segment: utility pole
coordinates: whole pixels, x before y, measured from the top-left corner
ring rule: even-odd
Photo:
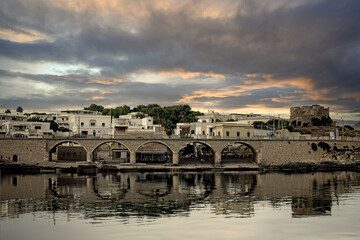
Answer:
[[[344,122],[343,117],[341,117],[342,123],[342,140],[344,140]]]

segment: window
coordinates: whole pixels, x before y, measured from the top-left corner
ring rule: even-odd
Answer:
[[[35,126],[36,131],[37,130],[40,130],[41,128],[41,126]]]
[[[229,137],[229,131],[227,131],[226,134],[227,137]]]
[[[195,134],[194,130],[191,130],[191,134]]]
[[[102,123],[102,127],[105,127],[105,123]]]
[[[94,127],[96,124],[96,120],[90,120],[89,123],[90,126]]]
[[[240,132],[237,132],[237,137],[240,137]]]
[[[81,122],[81,126],[84,126],[84,122]]]
[[[220,133],[221,132],[218,132],[218,136],[221,136]]]
[[[250,132],[247,132],[247,137],[250,137]]]
[[[204,132],[203,130],[202,135],[205,135],[205,131]]]

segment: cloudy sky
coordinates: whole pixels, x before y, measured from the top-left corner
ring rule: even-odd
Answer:
[[[127,104],[131,106],[142,104],[157,103],[161,105],[188,104],[194,109],[204,111],[212,109],[222,112],[289,114],[289,107],[294,106],[318,104],[329,106],[331,111],[347,118],[360,119],[360,0],[354,0],[184,0],[24,0],[0,0],[0,108],[14,108],[20,105],[27,109],[43,111],[80,108],[95,103],[109,107]]]

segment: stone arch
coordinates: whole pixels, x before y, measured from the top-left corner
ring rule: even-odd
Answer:
[[[137,147],[134,153],[135,153],[135,160],[136,162],[147,163],[172,163],[173,159],[174,153],[173,149],[167,144],[162,141],[152,140],[154,141],[148,141],[141,143],[141,145]],[[161,150],[157,151],[153,151],[151,154],[151,150],[147,152],[141,152],[141,148],[149,144],[159,144],[163,146],[167,149],[167,151]]]
[[[251,145],[245,142],[239,141],[233,141],[235,142],[228,143],[226,147],[221,151],[221,163],[225,164],[228,163],[257,163],[257,152],[255,148]],[[234,148],[230,149],[228,148],[232,146],[236,148],[241,148],[241,146],[245,146],[247,148],[243,149],[239,149],[237,152]],[[250,154],[248,150],[248,148],[251,152]],[[239,146],[234,146],[236,145],[241,145]]]
[[[125,147],[127,151],[120,151],[119,157],[115,156],[118,155],[112,151],[111,158],[115,161],[126,162],[126,163],[130,161],[130,151],[129,147],[124,144],[121,141],[110,139],[97,144],[91,151],[92,159],[94,162],[99,159],[98,158],[96,152],[100,146],[101,146],[108,143],[116,143],[120,145]],[[103,158],[102,160],[104,160]],[[124,156],[125,155],[127,156]]]
[[[81,152],[82,153],[78,155],[81,155],[81,161],[86,161],[87,157],[87,155],[88,151],[86,147],[81,144],[80,142],[73,140],[63,140],[54,144],[49,148],[48,153],[49,157],[49,161],[53,161],[53,154],[57,152],[56,151],[57,147],[65,143],[74,143],[79,145],[84,150],[83,152],[80,148],[79,153]]]
[[[209,144],[205,142],[201,141],[195,141],[197,140],[188,142],[180,148],[178,152],[179,156],[179,164],[188,164],[207,163],[214,164],[215,162],[215,154],[216,152],[213,147]],[[194,152],[195,153],[191,154],[195,156],[189,156],[185,158],[182,156],[181,151],[187,147],[190,146],[194,146],[194,143],[195,144],[200,144],[208,148],[203,151],[202,147],[199,154],[199,151],[194,147]],[[211,154],[209,156],[208,150],[210,150]]]
[[[18,155],[14,154],[16,155],[13,155],[12,160],[14,162],[18,162]]]

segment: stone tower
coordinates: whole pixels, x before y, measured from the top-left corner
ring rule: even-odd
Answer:
[[[321,119],[323,117],[329,117],[329,108],[324,108],[323,106],[317,105],[313,105],[311,106],[291,107],[290,110],[290,124],[294,126],[300,127],[301,126],[311,126],[312,124],[312,119],[315,118]]]

